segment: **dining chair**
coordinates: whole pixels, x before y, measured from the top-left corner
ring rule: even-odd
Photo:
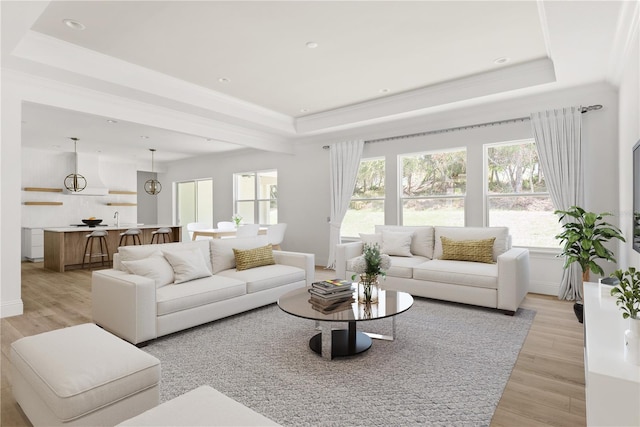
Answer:
[[[195,222],[191,223],[187,223],[187,230],[189,234],[189,239],[192,240],[193,238],[193,232],[198,230],[202,230],[209,229],[212,227],[210,225],[205,223],[199,222]],[[210,239],[208,238],[210,237],[202,236],[197,236],[196,240]]]
[[[237,238],[246,237],[256,237],[258,236],[259,228],[259,224],[247,224],[239,226],[236,232],[236,236]]]
[[[234,222],[226,221],[222,221],[217,223],[217,229],[222,230],[231,230],[235,229],[235,224]]]
[[[279,224],[270,225],[267,229],[267,238],[268,242],[272,244],[274,250],[281,250],[280,244],[282,243],[287,226],[287,223],[277,223]]]

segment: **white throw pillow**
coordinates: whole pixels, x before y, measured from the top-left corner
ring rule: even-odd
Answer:
[[[368,234],[363,233],[359,233],[361,240],[363,244],[374,245],[378,245],[381,249],[382,245],[382,234],[380,233]]]
[[[382,246],[381,253],[383,253],[394,256],[398,256],[411,257],[412,255],[410,248],[413,234],[413,232],[402,232],[382,231]]]
[[[174,271],[172,267],[162,255],[159,251],[147,258],[131,261],[122,261],[122,263],[128,271],[133,274],[146,277],[155,280],[156,289],[174,282]]]
[[[411,253],[414,255],[423,256],[430,259],[433,258],[434,244],[434,226],[409,226],[387,225],[375,225],[375,233],[382,233],[382,231],[407,232],[413,232],[411,247]]]
[[[195,248],[188,251],[165,252],[164,255],[173,268],[174,274],[174,283],[177,284],[204,277],[208,277],[212,275],[205,262],[199,249]]]
[[[221,239],[212,239],[210,240],[212,268],[213,275],[222,271],[235,268],[236,264],[233,248],[243,250],[252,249],[268,245],[267,235],[260,235],[256,237]]]

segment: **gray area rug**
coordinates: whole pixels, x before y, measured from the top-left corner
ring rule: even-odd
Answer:
[[[272,305],[157,339],[142,349],[160,359],[162,368],[161,401],[167,401],[200,385],[207,384],[284,426],[405,426],[418,425],[477,426],[489,424],[535,315],[535,311],[520,309],[513,318],[493,310],[417,298],[412,308],[397,317],[396,341],[374,340],[371,348],[361,355],[327,361],[309,349],[308,341],[315,333],[314,322],[289,315]],[[391,334],[391,319],[382,319],[359,324],[358,330],[386,334]]]

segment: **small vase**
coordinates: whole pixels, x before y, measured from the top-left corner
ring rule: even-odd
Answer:
[[[378,301],[378,287],[379,287],[377,275],[368,275],[364,274],[360,276],[360,280],[358,284],[358,302],[368,304],[376,304]]]
[[[629,329],[625,330],[624,339],[625,344],[624,359],[629,363],[634,364],[640,366],[640,319],[630,318],[629,321]]]

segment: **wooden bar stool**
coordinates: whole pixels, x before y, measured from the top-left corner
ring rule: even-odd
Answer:
[[[171,243],[172,239],[171,235],[172,231],[170,228],[166,227],[162,227],[153,232],[152,231],[152,235],[151,244],[167,243]],[[159,240],[162,239],[162,242]]]
[[[104,262],[106,256],[107,267],[109,266],[110,256],[106,237],[109,232],[102,230],[97,230],[85,236],[87,239],[85,244],[82,264],[82,268],[84,268],[86,258],[89,257],[89,268],[91,268],[93,262],[92,259],[98,257],[100,258],[101,265],[105,266]],[[99,244],[99,252],[94,253],[94,247],[96,243]]]
[[[120,238],[118,246],[127,246],[130,238],[133,245],[143,245],[140,238],[141,230],[137,228],[131,228],[120,234]]]

